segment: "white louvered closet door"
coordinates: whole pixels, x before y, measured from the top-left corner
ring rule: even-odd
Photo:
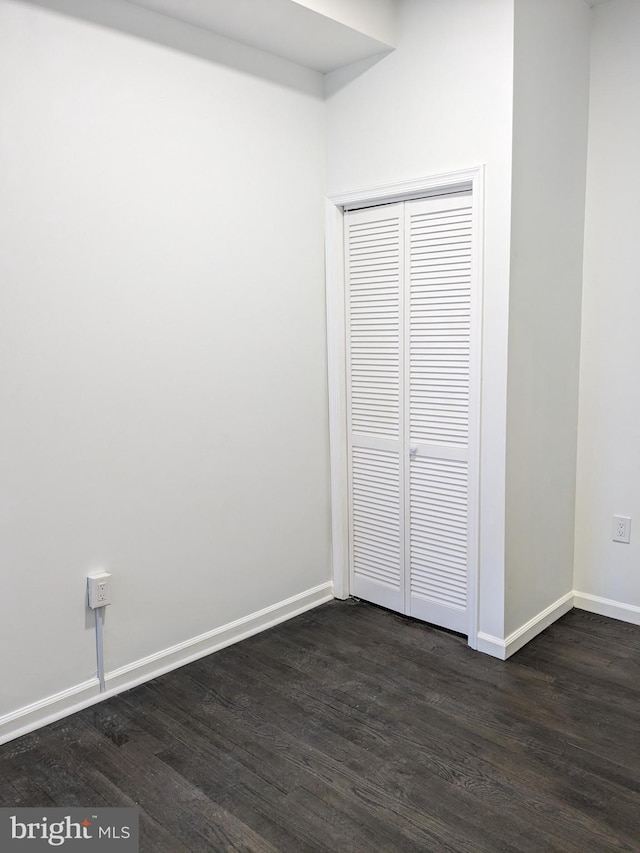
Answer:
[[[404,560],[404,478],[402,460],[401,390],[403,369],[402,341],[404,262],[404,204],[394,204],[349,213],[345,216],[348,348],[347,353],[347,389],[349,401],[349,479],[351,560],[350,587],[353,595],[404,613],[405,589]]]
[[[348,394],[351,593],[366,600],[463,633],[468,633],[468,595],[472,461],[475,429],[471,415],[473,391],[471,254],[472,250],[472,212],[470,195],[456,194],[362,209],[345,214],[347,301],[347,390]]]
[[[406,354],[405,427],[410,449],[406,523],[408,575],[408,615],[468,634],[468,590],[470,543],[470,436],[472,303],[471,276],[472,252],[472,211],[470,194],[409,201],[406,208],[406,272],[408,343]]]

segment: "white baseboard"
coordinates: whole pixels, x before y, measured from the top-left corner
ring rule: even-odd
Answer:
[[[630,623],[640,625],[640,607],[576,591],[574,591],[574,606],[577,608]]]
[[[0,744],[21,736],[101,700],[106,694],[100,694],[99,681],[96,677],[44,698],[10,713],[0,717]]]
[[[257,612],[139,660],[106,674],[105,681],[107,689],[100,694],[98,678],[91,679],[0,717],[0,744],[25,734],[198,659],[269,628],[333,599],[332,583],[328,582]]]
[[[502,660],[506,660],[506,652],[505,641],[493,635],[483,632],[478,632],[475,650]]]
[[[557,600],[515,631],[503,639],[482,632],[478,632],[477,650],[503,660],[507,659],[537,635],[563,615],[572,609],[574,605],[574,592],[571,591]]]

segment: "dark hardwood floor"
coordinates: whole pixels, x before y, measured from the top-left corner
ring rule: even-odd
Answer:
[[[138,806],[140,817],[141,851],[332,851],[402,851],[581,851],[640,851],[640,627],[573,610],[505,663],[471,651],[461,638],[360,602],[334,602],[0,748],[0,804],[6,806]]]

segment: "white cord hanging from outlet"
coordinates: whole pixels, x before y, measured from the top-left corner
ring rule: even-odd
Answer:
[[[88,602],[89,607],[95,611],[96,631],[97,673],[101,692],[105,692],[104,652],[103,645],[103,629],[104,607],[111,603],[110,572],[100,572],[87,576]]]

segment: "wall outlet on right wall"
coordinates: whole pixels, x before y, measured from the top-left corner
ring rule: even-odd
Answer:
[[[618,515],[613,515],[612,534],[612,539],[617,542],[628,543],[630,542],[630,532],[631,518],[626,516]]]

